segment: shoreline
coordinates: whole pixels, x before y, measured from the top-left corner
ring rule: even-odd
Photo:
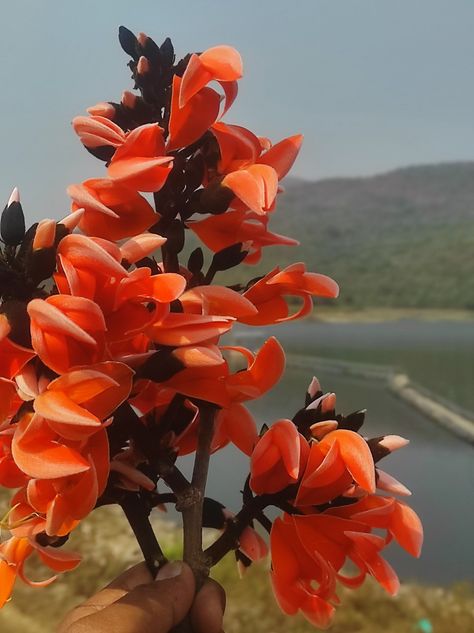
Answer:
[[[376,323],[406,320],[427,321],[474,322],[474,311],[468,310],[435,309],[429,308],[424,309],[414,308],[369,308],[353,309],[324,306],[318,306],[317,303],[314,310],[308,319],[314,322],[352,323]]]
[[[311,368],[318,365],[325,370],[338,374],[356,377],[371,381],[376,380],[380,381],[392,394],[412,407],[416,408],[425,416],[469,444],[474,445],[474,414],[458,407],[453,403],[439,399],[436,394],[412,381],[408,375],[401,373],[391,366],[366,363],[321,357],[307,356],[289,353],[288,357],[294,367],[305,367],[309,363]]]

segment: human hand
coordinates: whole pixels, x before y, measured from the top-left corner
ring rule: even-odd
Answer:
[[[221,633],[225,601],[225,593],[221,586],[213,580],[207,580],[196,595],[194,574],[186,563],[179,562],[167,563],[159,572],[155,581],[143,562],[125,572],[88,600],[68,613],[58,629],[58,633],[168,633],[189,614],[193,633]]]

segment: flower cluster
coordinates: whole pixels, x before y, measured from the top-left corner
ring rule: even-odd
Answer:
[[[73,120],[73,127],[86,149],[105,164],[106,174],[68,187],[72,211],[63,221],[43,220],[26,230],[19,194],[15,189],[1,217],[0,284],[0,486],[15,490],[2,525],[12,536],[0,544],[0,607],[8,600],[17,577],[36,586],[24,573],[24,562],[34,553],[54,572],[72,570],[80,556],[59,549],[79,523],[100,504],[120,504],[136,534],[151,571],[165,561],[147,519],[152,508],[173,502],[183,515],[185,557],[199,575],[233,548],[241,569],[266,554],[268,545],[254,529],[255,520],[270,532],[273,587],[281,608],[289,614],[301,609],[308,619],[321,627],[327,624],[337,602],[336,581],[356,587],[371,573],[391,593],[397,589],[396,575],[379,553],[392,537],[415,556],[421,544],[421,526],[414,512],[389,494],[403,494],[407,490],[373,464],[405,442],[396,436],[367,440],[358,434],[364,414],[335,415],[335,394],[323,395],[314,379],[309,389],[306,405],[292,420],[280,420],[260,432],[245,403],[268,392],[284,373],[285,355],[277,340],[271,337],[255,352],[220,341],[238,323],[254,326],[280,323],[308,315],[314,296],[336,298],[339,289],[333,280],[296,263],[234,286],[212,283],[223,270],[260,261],[264,246],[297,244],[294,240],[271,232],[268,227],[281,188],[279,184],[296,158],[303,137],[297,135],[276,143],[222,120],[236,98],[243,65],[237,50],[221,45],[177,61],[169,38],[160,46],[143,33],[136,36],[122,26],[119,41],[127,54],[136,90],[124,92],[119,102],[101,102]],[[234,515],[219,502],[203,497],[209,455],[231,442],[250,457],[250,475],[244,491],[242,511]],[[207,525],[222,533],[206,551],[188,535]],[[193,478],[189,482],[177,467],[179,456],[196,452]],[[185,237],[190,231],[203,245],[184,256]],[[269,504],[284,511],[273,523],[263,513]],[[348,578],[342,568],[347,558],[357,565],[358,575]],[[286,298],[297,297],[301,306],[294,311]],[[235,358],[242,358],[240,369],[234,370]],[[376,486],[389,496],[376,496]],[[372,533],[382,528],[386,538]]]

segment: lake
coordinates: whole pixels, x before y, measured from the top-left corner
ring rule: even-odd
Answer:
[[[473,501],[474,467],[472,447],[394,397],[382,383],[320,371],[318,375],[324,390],[337,392],[339,411],[346,413],[366,407],[368,412],[364,429],[366,435],[398,434],[410,439],[411,445],[383,460],[383,468],[405,483],[414,493],[409,502],[422,518],[425,528],[425,543],[421,559],[416,561],[396,547],[392,547],[388,556],[402,579],[441,584],[474,578],[474,552],[471,541],[474,524],[474,505]],[[304,322],[268,329],[265,335],[276,334],[288,352],[396,366],[422,385],[474,412],[474,328],[472,322],[443,322],[401,321],[378,323],[324,323]],[[270,423],[279,418],[292,416],[302,405],[307,384],[313,375],[292,366],[289,362],[285,376],[272,393],[253,403],[251,408],[258,421]],[[208,494],[225,503],[234,510],[241,508],[239,490],[248,471],[248,460],[231,446],[213,456]],[[242,332],[239,343],[246,343]],[[249,348],[255,344],[249,339]]]

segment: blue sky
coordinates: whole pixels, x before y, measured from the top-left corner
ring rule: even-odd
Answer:
[[[102,174],[102,166],[84,151],[70,128],[71,118],[99,100],[118,100],[123,89],[130,87],[127,59],[118,46],[117,29],[120,24],[149,33],[159,42],[169,34],[179,54],[221,43],[236,45],[244,58],[245,70],[238,101],[225,119],[276,139],[298,132],[305,134],[305,144],[293,174],[312,180],[330,176],[371,174],[408,164],[474,159],[474,81],[472,71],[474,55],[474,4],[473,0],[254,0],[201,0],[170,3],[159,0],[101,1],[20,0],[1,3],[2,33],[0,40],[0,194],[5,200],[13,186],[18,184],[29,217],[59,217],[67,212],[68,202],[64,191],[67,184]]]

